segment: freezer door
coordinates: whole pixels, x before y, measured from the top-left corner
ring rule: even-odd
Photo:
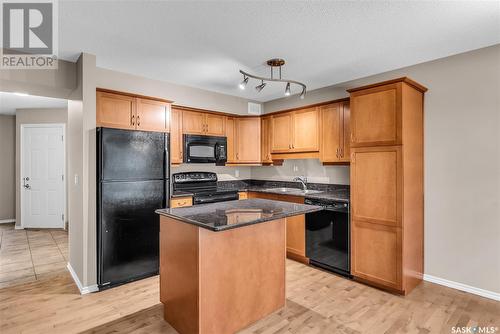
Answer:
[[[135,131],[105,128],[98,128],[98,165],[100,180],[104,181],[119,180],[137,180],[160,179],[167,177],[165,167],[168,167],[168,155],[166,139],[168,140],[164,133],[154,132]]]
[[[108,285],[114,285],[157,274],[159,267],[159,217],[154,210],[161,208],[163,204],[165,185],[163,180],[155,181],[117,182],[104,182],[100,184],[101,190],[101,200],[99,208],[99,213],[101,222],[98,227],[99,245],[98,279],[100,287]]]

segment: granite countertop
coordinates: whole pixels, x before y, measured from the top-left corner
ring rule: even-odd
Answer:
[[[219,231],[251,225],[293,216],[322,210],[322,206],[317,206],[262,199],[248,199],[197,205],[189,207],[164,209],[155,210],[157,214],[162,215],[190,224],[194,225],[214,231]]]
[[[343,202],[349,202],[349,192],[343,189],[329,190],[322,190],[318,193],[308,194],[304,194],[299,188],[297,192],[282,192],[278,190],[275,191],[271,188],[281,188],[279,187],[252,185],[247,185],[241,186],[235,185],[234,187],[230,187],[226,186],[220,189],[239,191],[241,192],[246,191],[269,193],[285,195],[299,196],[304,197],[307,199],[318,199],[331,200]],[[171,194],[172,198],[188,196],[193,196],[193,194],[189,192],[180,191],[176,191]]]

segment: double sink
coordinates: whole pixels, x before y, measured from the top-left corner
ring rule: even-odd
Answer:
[[[305,190],[296,188],[278,187],[280,188],[268,188],[263,190],[267,192],[286,194],[299,195],[315,194],[320,193],[323,191],[305,189],[307,190]]]

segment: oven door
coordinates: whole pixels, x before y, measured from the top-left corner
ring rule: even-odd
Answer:
[[[221,153],[221,148],[225,149],[227,141],[225,137],[203,136],[197,135],[190,135],[186,134],[183,136],[184,148],[184,162],[189,163],[216,163],[220,162],[221,158],[226,156],[225,151]]]

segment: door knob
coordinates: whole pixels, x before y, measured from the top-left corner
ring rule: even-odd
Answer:
[[[29,181],[29,177],[25,177],[24,179],[23,177],[23,186],[25,189],[29,189],[31,188],[29,184],[25,183],[28,181]]]

